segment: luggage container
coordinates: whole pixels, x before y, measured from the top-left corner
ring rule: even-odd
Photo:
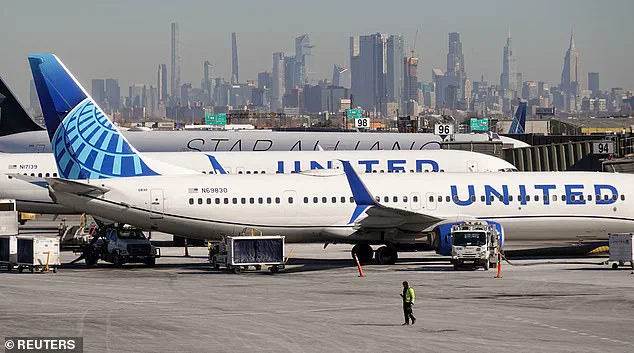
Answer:
[[[0,237],[0,265],[6,266],[9,271],[15,268],[20,272],[26,269],[31,272],[51,270],[56,273],[60,262],[59,239],[55,236],[16,236]]]
[[[225,236],[222,241],[213,243],[209,250],[209,261],[215,269],[225,268],[230,270],[234,273],[238,273],[252,266],[258,270],[267,265],[272,273],[276,273],[281,269],[285,269],[285,237],[281,236]]]
[[[2,199],[0,202],[0,236],[10,236],[18,234],[18,212],[16,208],[15,200],[7,199]]]
[[[634,237],[633,233],[613,233],[609,235],[609,262],[612,262],[612,268],[616,269],[620,266],[624,266],[628,261],[634,271]]]

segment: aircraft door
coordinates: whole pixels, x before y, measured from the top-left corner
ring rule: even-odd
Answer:
[[[417,193],[411,193],[410,196],[410,206],[411,210],[420,210],[421,206],[421,204],[420,195]]]
[[[162,219],[164,211],[164,193],[162,189],[150,189],[150,208],[151,212],[150,219]]]
[[[476,161],[467,161],[467,171],[470,172],[477,172],[478,170],[478,162]]]
[[[426,196],[427,209],[430,210],[435,210],[436,208],[437,203],[436,197],[436,193],[427,193]]]

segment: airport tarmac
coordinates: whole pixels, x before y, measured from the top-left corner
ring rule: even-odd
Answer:
[[[89,270],[79,264],[61,269],[58,273],[35,274],[0,271],[0,336],[83,336],[85,352],[144,352],[167,351],[259,352],[436,352],[459,351],[486,352],[622,352],[634,350],[634,276],[629,269],[612,270],[600,263],[606,258],[515,260],[516,266],[504,265],[501,279],[494,278],[495,271],[453,271],[447,260],[431,253],[401,253],[402,259],[394,266],[366,265],[364,269],[366,277],[360,278],[349,254],[350,245],[332,245],[325,249],[319,244],[288,244],[289,267],[284,273],[252,272],[236,274],[211,270],[206,263],[206,247],[190,248],[191,258],[183,258],[183,248],[162,248],[163,256],[154,268],[130,264],[118,269],[106,263]],[[414,326],[403,327],[400,293],[402,280],[408,280],[417,291],[414,312],[418,319]],[[65,263],[75,258],[71,252],[64,252]]]

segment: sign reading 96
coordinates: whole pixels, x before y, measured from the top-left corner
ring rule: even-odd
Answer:
[[[453,135],[454,133],[454,125],[452,124],[435,124],[434,133],[436,135]]]

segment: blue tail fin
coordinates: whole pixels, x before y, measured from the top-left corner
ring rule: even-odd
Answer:
[[[526,113],[527,107],[527,102],[520,102],[510,128],[509,130],[509,134],[525,134]]]
[[[87,179],[121,177],[159,175],[156,171],[149,167],[140,154],[127,141],[110,121],[105,114],[57,57],[51,54],[29,55],[29,61],[57,165],[60,177],[71,179]]]

